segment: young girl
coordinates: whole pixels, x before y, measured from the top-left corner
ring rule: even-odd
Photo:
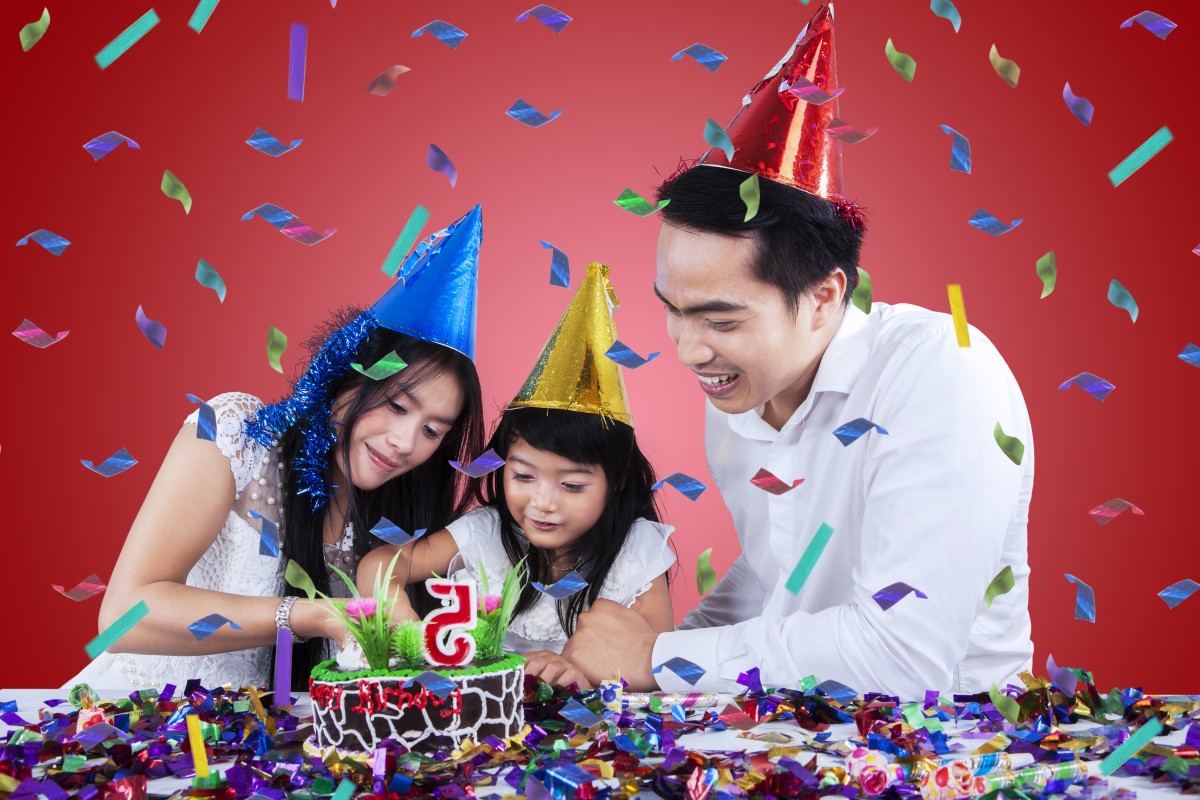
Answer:
[[[524,557],[529,582],[523,589],[506,642],[506,648],[527,654],[529,672],[555,684],[585,683],[582,673],[559,655],[578,619],[599,598],[612,600],[638,611],[657,632],[671,630],[673,622],[666,572],[676,560],[666,540],[673,528],[659,523],[651,490],[655,473],[636,443],[619,366],[604,355],[616,339],[609,302],[616,304],[605,265],[593,264],[520,393],[504,412],[488,445],[505,461],[503,469],[489,474],[478,492],[482,506],[446,527],[400,549],[396,583],[416,583],[436,574],[481,582],[484,575],[490,591],[497,592],[508,572]],[[388,545],[366,556],[359,572],[360,587],[366,590],[398,550]],[[531,584],[555,585],[574,570],[587,584],[581,591],[556,600]],[[400,594],[396,617],[414,618]]]

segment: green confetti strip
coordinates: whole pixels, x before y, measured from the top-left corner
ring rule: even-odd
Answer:
[[[742,182],[739,187],[739,193],[742,200],[746,207],[746,214],[743,221],[748,221],[752,219],[757,215],[760,205],[760,189],[757,174],[751,174],[749,178]]]
[[[350,800],[355,790],[356,784],[352,781],[343,777],[336,790],[333,794],[331,800]]]
[[[704,135],[704,140],[711,146],[723,150],[728,161],[732,161],[734,153],[734,146],[728,135],[722,127],[710,118],[706,120]]]
[[[104,652],[131,629],[148,614],[148,606],[144,600],[140,600],[84,647],[88,657],[94,659]]]
[[[1007,721],[1015,725],[1018,721],[1020,711],[1020,707],[1016,700],[999,692],[994,682],[989,689],[989,696],[993,704]]]
[[[898,74],[908,82],[912,82],[914,78],[916,66],[915,60],[910,56],[897,50],[894,46],[891,38],[889,38],[885,47],[885,54],[889,62]]]
[[[430,212],[419,203],[410,215],[381,268],[382,272],[390,278],[395,277],[408,252],[416,241],[429,218]]]
[[[863,268],[857,268],[859,282],[852,295],[852,304],[868,315],[871,310],[873,295],[872,283],[870,275]]]
[[[994,431],[995,440],[1002,451],[1013,463],[1019,466],[1022,462],[1024,451],[1024,445],[1018,438],[1006,435],[999,422],[997,422]]]
[[[219,0],[200,0],[191,17],[188,23],[188,27],[195,31],[197,34],[201,33],[219,2]]]
[[[710,563],[710,559],[713,548],[710,547],[699,555],[696,571],[696,578],[698,593],[701,595],[707,594],[715,585],[717,581],[717,577],[714,569]]]
[[[67,773],[76,773],[85,766],[87,760],[87,756],[75,754],[77,755],[64,755],[61,770]]]
[[[989,54],[989,60],[995,71],[1010,88],[1016,88],[1020,77],[1020,68],[1014,61],[1001,57],[995,44],[993,44]]]
[[[1121,184],[1156,155],[1168,144],[1173,140],[1173,136],[1165,125],[1144,142],[1111,171],[1107,175],[1114,188]]]
[[[828,524],[823,522],[806,548],[800,560],[785,583],[786,590],[792,594],[796,594],[801,590],[828,543],[834,531]]]
[[[287,335],[274,326],[270,326],[268,337],[267,348],[269,365],[278,372],[282,373],[282,368],[280,359],[287,347]]]
[[[663,208],[669,203],[669,199],[661,201],[657,206],[650,203],[630,188],[626,188],[613,203],[623,209],[642,217],[647,216]]]
[[[217,271],[205,259],[199,259],[196,270],[195,277],[196,281],[202,286],[213,290],[217,295],[221,304],[225,300],[227,290],[225,283]]]
[[[1144,747],[1156,736],[1162,732],[1162,724],[1158,717],[1151,717],[1134,733],[1123,743],[1109,754],[1100,764],[1100,770],[1105,777],[1109,776]]]
[[[389,377],[404,369],[408,364],[393,350],[381,358],[368,368],[364,368],[361,364],[352,362],[351,366],[358,372],[375,381],[381,380]]]
[[[1129,313],[1132,322],[1136,323],[1139,311],[1138,304],[1129,291],[1116,279],[1112,279],[1110,285],[1107,296],[1110,303],[1115,307],[1124,309]]]
[[[177,200],[184,206],[185,213],[189,213],[192,205],[192,199],[189,192],[184,184],[169,170],[165,170],[163,176],[160,189],[166,197]]]
[[[310,600],[316,598],[316,588],[307,572],[294,559],[289,559],[285,572],[285,579],[288,584],[299,590],[304,592]]]
[[[1043,283],[1041,298],[1047,297],[1055,289],[1057,273],[1055,252],[1049,251],[1037,260],[1036,265],[1036,273]]]
[[[105,69],[119,58],[160,22],[159,18],[154,9],[150,9],[93,57],[101,69]]]
[[[1006,565],[992,580],[985,591],[984,600],[986,607],[990,608],[996,597],[1006,594],[1014,588],[1015,584],[1015,580],[1011,565]]]
[[[41,17],[36,21],[23,26],[19,33],[20,40],[23,51],[28,52],[32,47],[38,43],[45,33],[50,23],[50,16],[48,8],[44,8]]]

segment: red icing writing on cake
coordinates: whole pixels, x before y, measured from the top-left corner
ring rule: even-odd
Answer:
[[[424,687],[419,687],[419,691],[409,691],[400,686],[392,687],[366,680],[359,680],[358,685],[359,703],[351,708],[352,712],[366,714],[379,713],[391,707],[401,711],[407,708],[425,709],[427,707],[439,710],[440,717],[446,718],[461,714],[461,687],[456,687],[444,700]],[[318,702],[317,695],[313,693],[313,701]]]
[[[312,702],[323,710],[326,710],[332,706],[336,706],[340,705],[344,689],[344,687],[327,684],[319,683],[310,678],[309,683],[309,691]]]

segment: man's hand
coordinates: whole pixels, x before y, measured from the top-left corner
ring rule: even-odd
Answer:
[[[577,683],[580,689],[589,689],[593,688],[582,671],[562,655],[549,651],[535,651],[523,654],[526,659],[525,674],[538,677],[547,683],[565,688]]]
[[[658,687],[650,671],[653,648],[658,635],[640,614],[612,601],[600,599],[578,618],[576,631],[564,647],[563,656],[581,669],[592,684],[597,686],[601,681],[619,677],[625,679],[632,691],[654,691]]]

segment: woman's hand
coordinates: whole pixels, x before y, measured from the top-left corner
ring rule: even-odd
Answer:
[[[300,599],[291,608],[291,624],[296,635],[308,639],[321,637],[330,639],[340,646],[346,639],[348,632],[340,614],[335,611],[331,601],[323,599]]]
[[[549,651],[535,651],[523,654],[526,659],[525,674],[538,677],[547,683],[557,686],[568,687],[573,684],[577,684],[580,689],[589,689],[593,688],[582,671],[566,658],[560,654]]]

